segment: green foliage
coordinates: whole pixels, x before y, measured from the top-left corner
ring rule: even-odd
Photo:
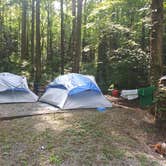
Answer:
[[[148,84],[149,65],[149,58],[148,54],[143,51],[138,47],[137,46],[133,48],[131,47],[129,47],[119,48],[113,52],[110,58],[110,60],[111,66],[110,64],[111,78],[112,82],[117,84],[121,89],[126,88],[130,89],[135,88],[137,88],[141,86],[146,86],[147,82]]]
[[[19,58],[18,56],[17,53],[17,45],[18,43],[16,34],[11,31],[10,30],[7,26],[2,26],[1,29],[2,27],[0,34],[1,32],[0,39],[0,60],[1,58],[0,63],[0,72],[5,71],[18,71],[18,66],[19,65],[15,64],[14,58],[15,59],[17,63]],[[17,55],[17,58],[14,57],[16,57]]]
[[[96,65],[93,63],[83,63],[81,66],[81,73],[84,74],[92,75],[96,75]]]
[[[128,0],[124,1],[108,1],[106,0],[101,3],[97,4],[97,6],[90,16],[88,26],[89,29],[93,29],[98,35],[98,40],[94,39],[99,43],[98,45],[98,57],[97,76],[97,80],[100,86],[105,93],[111,83],[118,84],[120,88],[134,88],[146,85],[148,83],[149,69],[149,55],[148,51],[149,29],[149,23],[147,18],[149,14],[149,1],[144,0],[140,2]],[[96,21],[94,24],[91,20]],[[102,14],[106,12],[108,14]]]

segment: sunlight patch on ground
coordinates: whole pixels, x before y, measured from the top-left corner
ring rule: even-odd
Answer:
[[[68,128],[72,127],[72,125],[65,122],[69,120],[66,120],[72,118],[72,114],[69,113],[65,114],[61,113],[63,114],[60,113],[57,117],[57,114],[53,114],[49,116],[41,116],[40,118],[40,122],[36,123],[34,126],[35,129],[39,131],[42,131],[48,128],[51,130],[53,130],[59,132],[60,132]]]

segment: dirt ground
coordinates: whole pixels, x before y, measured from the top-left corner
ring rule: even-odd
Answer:
[[[161,131],[161,129],[155,126],[153,118],[145,111],[125,109],[123,108],[113,108],[102,113],[95,110],[86,110],[70,111],[63,113],[58,113],[47,115],[41,115],[15,119],[9,120],[4,120],[0,121],[0,166],[50,166],[54,165],[71,166],[115,166],[166,166],[166,159],[162,158],[160,155],[155,153],[148,145],[161,141],[164,141],[166,137],[166,132]],[[14,106],[19,107],[19,104]]]

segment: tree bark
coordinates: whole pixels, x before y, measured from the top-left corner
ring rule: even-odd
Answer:
[[[64,42],[64,17],[63,4],[64,4],[63,0],[61,0],[61,74],[64,74],[64,55],[65,51]]]
[[[2,30],[3,30],[4,16],[4,12],[5,8],[4,5],[3,5],[0,11],[0,38],[2,39],[3,34]],[[2,3],[2,0],[0,0],[0,3]]]
[[[40,32],[40,0],[36,0],[36,55],[35,62],[36,68],[35,79],[36,91],[38,94],[38,88],[41,78],[41,54],[40,39],[41,39]]]
[[[26,22],[27,8],[27,2],[28,1],[24,0],[22,2],[22,26],[21,30],[22,28],[21,33],[21,58],[22,60],[26,58],[27,50],[27,43],[26,28],[27,30],[26,24],[27,26]]]
[[[87,43],[86,42],[86,36],[87,32],[86,31],[86,27],[85,27],[87,23],[87,0],[85,0],[84,3],[84,10],[83,14],[84,12],[83,19],[84,17],[83,22],[84,27],[83,32],[82,47],[83,50],[84,48],[85,47]],[[87,53],[83,51],[82,54],[82,62],[87,62],[87,60],[88,62]]]
[[[48,4],[46,4],[47,16],[47,64],[49,67],[50,63],[50,2],[49,1],[45,2]]]
[[[98,48],[98,57],[97,62],[98,62],[97,66],[97,70],[96,77],[97,82],[102,89],[103,93],[106,93],[108,89],[109,84],[108,81],[108,65],[109,61],[107,56],[107,52],[109,47],[108,44],[108,40],[106,36],[104,36],[100,41]]]
[[[27,16],[26,20],[27,24],[26,22],[27,25],[26,32],[26,58],[25,59],[29,60],[29,39],[30,25],[29,16],[27,12],[27,14],[26,18]],[[28,4],[27,3],[27,5],[28,5]]]
[[[52,22],[51,17],[52,11],[50,1],[47,1],[46,3],[47,17],[47,66],[50,68],[52,68]]]
[[[145,28],[145,24],[142,20],[142,27],[141,40],[141,47],[144,52],[146,49],[146,43],[145,34],[146,36]]]
[[[76,52],[74,60],[74,67],[73,71],[76,73],[79,73],[80,69],[80,65],[81,51],[81,32],[82,16],[82,0],[77,0],[77,17],[76,32],[76,49],[75,54]]]
[[[76,51],[75,53],[76,38],[76,0],[72,0],[72,18],[73,16],[72,23],[72,28],[71,41],[71,45],[70,49],[71,47],[71,51],[72,65],[72,72],[74,72],[75,67],[74,58],[75,60]]]
[[[35,60],[34,59],[34,18],[35,8],[34,4],[35,0],[32,0],[32,9],[31,7],[32,12],[31,25],[31,56],[32,70],[32,78],[34,78],[34,64]]]
[[[162,61],[162,46],[163,26],[163,0],[152,0],[151,9],[152,9],[152,13],[151,17],[152,21],[152,26],[150,40],[150,45],[151,63],[151,83],[156,86],[157,86],[158,80],[161,77],[162,73],[163,62]]]

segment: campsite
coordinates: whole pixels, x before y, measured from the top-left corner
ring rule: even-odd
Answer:
[[[48,0],[0,0],[0,166],[166,166],[166,41],[166,2],[161,0]]]

